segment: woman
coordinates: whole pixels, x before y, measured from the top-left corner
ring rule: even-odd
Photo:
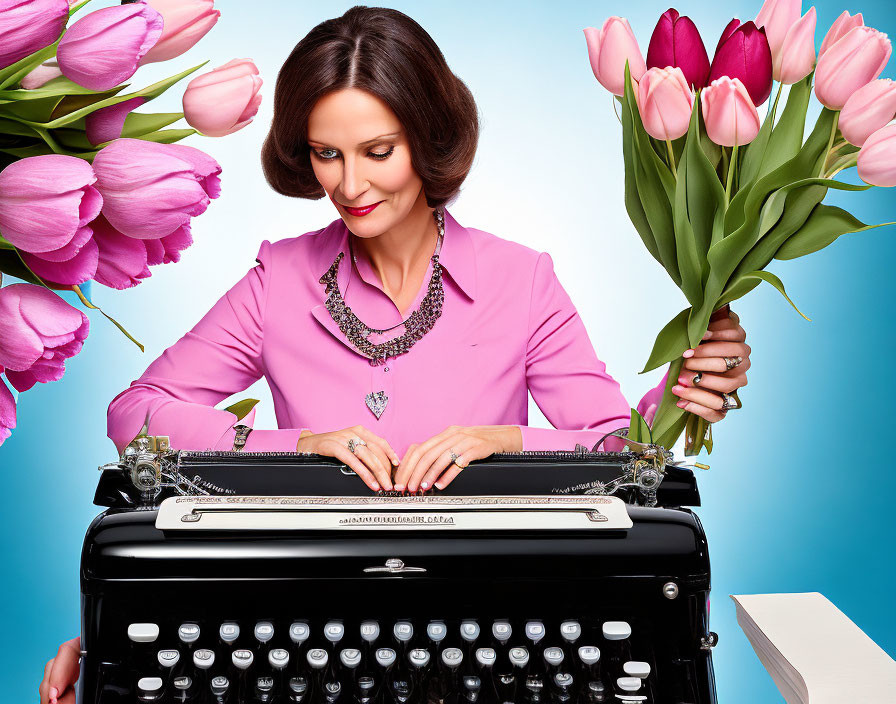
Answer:
[[[340,216],[326,227],[294,238],[262,243],[255,267],[228,291],[191,331],[154,361],[143,375],[109,404],[108,431],[120,452],[148,422],[149,434],[165,434],[178,449],[298,450],[336,457],[352,468],[371,489],[425,490],[444,487],[471,461],[502,451],[592,447],[609,431],[628,424],[630,406],[596,355],[580,317],[555,275],[550,256],[474,228],[463,227],[443,206],[456,196],[472,164],[478,140],[478,114],[470,91],[450,70],[437,46],[421,27],[399,11],[359,6],[314,28],[294,49],[277,77],[273,124],[261,154],[266,178],[278,193],[312,200],[328,195]],[[685,408],[713,422],[725,417],[724,396],[745,384],[750,351],[735,313],[711,322],[711,340],[689,353],[676,392]],[[248,430],[255,412],[238,424],[235,414],[212,407],[265,375],[272,389],[279,430]],[[48,663],[40,701],[73,701],[71,685],[77,678],[78,639],[73,639]],[[556,429],[526,426],[529,391]],[[665,384],[665,378],[639,402],[639,411],[650,419]],[[725,356],[741,362],[729,371]]]

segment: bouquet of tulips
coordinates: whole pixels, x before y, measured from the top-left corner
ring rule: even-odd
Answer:
[[[80,352],[89,330],[88,318],[54,291],[73,290],[85,307],[100,310],[88,299],[90,281],[119,290],[135,286],[151,274],[148,266],[179,261],[180,253],[192,243],[190,224],[220,192],[220,167],[215,159],[195,148],[173,143],[193,134],[222,137],[246,126],[258,111],[261,81],[253,61],[239,58],[190,81],[183,95],[183,113],[142,113],[134,111],[204,65],[200,64],[140,90],[123,93],[140,65],[176,58],[195,45],[216,23],[220,15],[212,0],[144,0],[98,9],[70,22],[71,17],[91,0],[0,0],[0,213],[0,285],[5,273],[23,282],[0,287],[0,446],[16,424],[16,402],[3,377],[20,392],[64,376],[64,360]],[[163,129],[184,117],[193,129]],[[106,315],[131,341],[143,348],[118,322]]]
[[[584,29],[594,76],[621,104],[626,211],[646,247],[681,290],[689,304],[661,330],[641,374],[671,361],[667,383],[651,428],[633,411],[631,436],[670,447],[685,430],[685,455],[712,450],[711,425],[702,418],[679,408],[671,388],[678,381],[683,352],[700,344],[713,312],[748,293],[763,280],[776,288],[796,309],[779,278],[765,269],[773,259],[788,260],[820,250],[842,235],[871,228],[846,211],[822,202],[829,189],[853,191],[896,184],[896,83],[880,77],[892,53],[888,36],[864,24],[861,14],[842,13],[827,32],[816,55],[814,6],[802,15],[801,0],[766,0],[754,22],[734,19],[725,27],[711,62],[694,22],[671,8],[661,16],[652,35],[645,62],[627,20],[611,16],[601,28]],[[812,92],[823,107],[808,136],[803,135]],[[833,179],[839,172],[855,166],[865,184],[854,185]],[[769,101],[763,120],[756,109]],[[779,114],[784,85],[790,86]],[[771,101],[774,80],[779,86]]]

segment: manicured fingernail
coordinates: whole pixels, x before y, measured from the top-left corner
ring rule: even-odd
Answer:
[[[676,405],[681,408],[683,408],[689,402],[683,399],[679,401],[678,401]]]
[[[395,455],[392,459],[392,463],[397,466],[400,464],[400,461],[398,457],[396,456]]]
[[[438,482],[437,482],[433,485],[440,490],[441,490],[445,487],[443,485]]]
[[[713,333],[709,330],[705,332],[702,339],[707,339],[711,338]]]
[[[672,387],[672,392],[674,393],[678,393],[682,391],[682,387],[678,385],[676,385]]]
[[[694,351],[693,349],[689,349],[684,352],[682,356],[686,358],[690,358],[694,355]]]
[[[394,486],[395,490],[402,491],[404,491],[405,487],[405,485],[403,484],[395,484]]]
[[[374,483],[373,486],[373,490],[375,491],[379,491],[381,488],[379,484],[378,483]]]
[[[58,696],[58,689],[55,687],[51,687],[49,693],[49,697],[52,704],[56,704]]]
[[[682,375],[678,379],[678,383],[683,386],[688,386],[688,381],[686,377]]]
[[[420,486],[422,490],[425,490],[429,488],[429,484],[427,482],[423,482]]]

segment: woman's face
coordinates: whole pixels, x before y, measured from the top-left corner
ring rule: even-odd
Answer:
[[[309,115],[307,140],[311,148],[310,159],[315,175],[352,233],[361,237],[375,237],[400,224],[414,208],[426,207],[422,181],[413,167],[405,132],[397,117],[382,100],[363,90],[351,88],[333,92],[319,99]],[[377,203],[377,207],[365,215],[353,214],[345,206],[359,208]]]

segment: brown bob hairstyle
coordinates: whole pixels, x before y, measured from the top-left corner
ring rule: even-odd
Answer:
[[[319,99],[330,92],[348,88],[362,89],[381,99],[394,112],[407,134],[413,167],[421,179],[428,206],[434,208],[447,204],[456,196],[471,167],[479,138],[479,114],[470,89],[449,69],[443,54],[428,33],[410,17],[394,9],[357,5],[339,17],[319,23],[296,45],[280,70],[275,87],[273,121],[261,151],[263,174],[273,189],[282,195],[317,200],[326,195],[313,173],[307,139],[308,116]]]

